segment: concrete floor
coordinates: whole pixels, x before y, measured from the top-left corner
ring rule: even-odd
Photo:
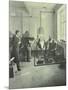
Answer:
[[[15,77],[14,78],[10,78],[9,81],[9,88],[14,89],[23,88],[27,88],[40,87],[55,86],[60,85],[58,86],[62,85],[60,86],[65,85],[66,80],[66,76],[65,69],[61,69],[59,68],[59,64],[51,65],[37,66],[35,68],[34,63],[32,58],[31,61],[32,62],[25,62],[21,63],[21,71],[16,73],[15,72]]]

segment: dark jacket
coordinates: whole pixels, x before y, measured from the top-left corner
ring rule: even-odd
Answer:
[[[18,41],[19,43],[19,39],[18,36],[17,38],[15,34],[13,37],[12,43],[13,47],[12,52],[12,56],[15,57],[15,61],[14,59],[15,62],[18,61],[19,57],[19,46]]]

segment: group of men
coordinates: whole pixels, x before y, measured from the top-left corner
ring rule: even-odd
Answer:
[[[49,38],[46,42],[44,39],[43,43],[43,47],[42,47],[40,38],[38,39],[37,44],[37,49],[39,52],[39,56],[43,54],[44,57],[44,59],[46,62],[47,63],[49,58],[53,58],[55,61],[56,52],[57,48],[57,44],[54,40],[53,38],[52,40],[50,36]],[[41,51],[42,54],[40,54]],[[39,48],[39,49],[38,50],[38,48]],[[43,52],[44,52],[45,53],[43,53]]]
[[[29,53],[28,46],[30,46],[29,40],[26,38],[27,39],[23,38],[23,35],[20,40],[19,36],[20,38],[20,33],[17,29],[16,31],[12,38],[11,45],[12,48],[11,53],[11,57],[10,58],[14,57],[14,61],[13,59],[14,63],[16,63],[17,69],[19,71],[21,71],[20,64],[20,52],[22,49],[23,56],[27,56],[26,60],[27,59],[28,62],[29,60]]]
[[[20,63],[19,62],[20,62],[19,54],[20,55],[20,48],[22,50],[23,58],[25,56],[27,57],[27,63],[29,61],[29,50],[28,50],[28,47],[30,47],[31,46],[29,42],[28,38],[24,38],[22,35],[21,40],[19,40],[19,37],[20,37],[20,32],[17,29],[14,35],[13,35],[13,37],[12,37],[12,51],[11,51],[11,57],[14,57],[14,61],[16,63],[17,69],[19,72],[21,69],[20,69]],[[45,55],[46,55],[47,49],[49,50],[49,52],[52,52],[54,55],[55,47],[56,47],[56,45],[53,39],[51,43],[51,38],[49,38],[49,40],[47,42],[44,41]],[[38,48],[42,49],[41,44],[40,44],[40,39],[38,39],[37,46]],[[54,50],[53,49],[54,49]],[[52,51],[51,51],[52,50]],[[46,56],[45,57],[46,57]]]
[[[54,50],[56,47],[56,43],[53,39],[52,40],[50,36],[49,38],[46,42],[44,39],[43,43],[43,47],[41,44],[41,42],[40,37],[38,40],[36,44],[36,47],[40,49],[44,49],[45,51],[45,49]]]

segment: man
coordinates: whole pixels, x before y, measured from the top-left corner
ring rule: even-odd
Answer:
[[[27,58],[27,62],[29,62],[29,52],[28,48],[29,44],[29,39],[25,37],[25,38],[22,39],[22,42],[24,46],[23,49],[24,53],[23,53],[26,58],[25,59]]]
[[[55,54],[56,48],[56,44],[54,40],[53,39],[49,46],[49,55],[52,59],[52,62],[55,63]]]
[[[20,69],[19,60],[19,43],[20,45],[19,38],[19,32],[20,31],[16,30],[14,37],[13,35],[12,45],[13,43],[12,55],[14,58],[15,56],[14,62],[16,63],[17,69],[18,71],[22,70]]]
[[[40,37],[37,43],[37,47],[40,49],[42,49],[40,41]]]

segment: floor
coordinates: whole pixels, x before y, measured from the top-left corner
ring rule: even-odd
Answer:
[[[55,86],[60,85],[58,86],[62,85],[60,86],[65,85],[66,79],[66,75],[65,71],[67,70],[59,68],[59,64],[51,65],[38,66],[34,66],[34,60],[32,57],[31,62],[23,62],[20,64],[21,68],[21,71],[20,72],[16,72],[15,75],[15,77],[14,78],[10,78],[9,81],[9,88],[14,89],[23,88],[27,88],[40,87]]]

